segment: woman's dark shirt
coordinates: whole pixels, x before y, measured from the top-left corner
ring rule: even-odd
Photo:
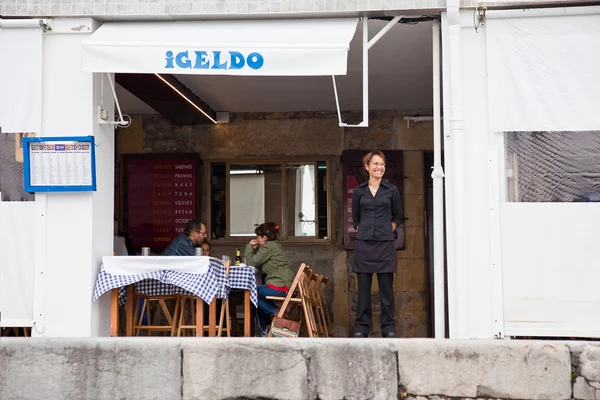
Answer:
[[[373,240],[377,241],[394,240],[394,233],[392,229],[392,221],[399,225],[403,222],[403,216],[401,199],[400,194],[397,188],[386,180],[382,180],[378,190],[374,196],[372,195],[367,182],[363,182],[354,190],[352,200],[352,214],[353,226],[358,228],[356,238],[360,240]]]

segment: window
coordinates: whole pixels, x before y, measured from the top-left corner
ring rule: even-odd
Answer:
[[[32,136],[31,134],[17,133],[0,133],[0,201],[34,201],[34,193],[26,193],[24,190],[24,179],[22,149],[22,139],[24,135],[28,136]]]
[[[594,131],[585,132],[505,132],[506,149],[505,157],[506,191],[506,200],[511,202],[600,202],[600,182],[597,178],[600,174],[600,132]]]
[[[213,239],[218,239],[254,236],[255,227],[266,221],[280,224],[280,238],[293,240],[302,238],[327,239],[329,227],[328,208],[329,201],[328,192],[328,160],[272,161],[259,162],[253,161],[238,161],[232,162],[210,162],[211,206],[211,227]]]

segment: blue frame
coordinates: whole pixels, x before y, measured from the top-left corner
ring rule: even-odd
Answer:
[[[96,191],[96,170],[95,147],[94,136],[74,136],[72,137],[27,137],[23,139],[24,180],[24,188],[26,192],[75,192]],[[29,150],[31,144],[36,143],[57,142],[60,141],[69,141],[86,142],[90,144],[91,154],[91,175],[92,181],[91,185],[39,186],[31,186],[31,175]]]

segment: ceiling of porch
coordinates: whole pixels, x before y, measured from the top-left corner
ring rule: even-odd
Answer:
[[[396,24],[370,51],[369,64],[370,110],[389,110],[432,109],[432,45],[431,22],[421,22],[417,24]],[[336,109],[331,77],[257,77],[177,75],[177,79],[215,111],[242,112],[328,111]],[[362,31],[360,22],[351,44],[348,59],[348,75],[336,77],[341,110],[362,110]],[[122,87],[117,85],[117,93],[123,113],[156,113],[153,109]],[[373,36],[386,25],[387,21],[369,20],[369,37]]]

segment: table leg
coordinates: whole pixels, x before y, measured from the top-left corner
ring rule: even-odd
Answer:
[[[120,332],[119,321],[119,301],[118,297],[119,293],[119,288],[114,288],[111,292],[111,337],[119,336]]]
[[[204,336],[204,301],[199,297],[197,297],[196,302],[196,337],[200,337]]]
[[[209,337],[213,337],[216,336],[216,325],[217,311],[216,307],[217,299],[215,296],[209,306]]]
[[[134,288],[135,283],[127,286],[127,298],[125,307],[126,309],[126,336],[133,336],[134,308],[135,297]]]
[[[230,317],[231,323],[230,328],[231,336],[235,337],[238,336],[237,310],[237,303],[236,296],[234,295],[230,295],[227,302],[227,306],[229,307],[229,311],[231,318]]]
[[[244,293],[244,336],[246,337],[250,337],[251,335],[251,319],[252,321],[251,313],[251,309],[250,290],[245,290]]]

